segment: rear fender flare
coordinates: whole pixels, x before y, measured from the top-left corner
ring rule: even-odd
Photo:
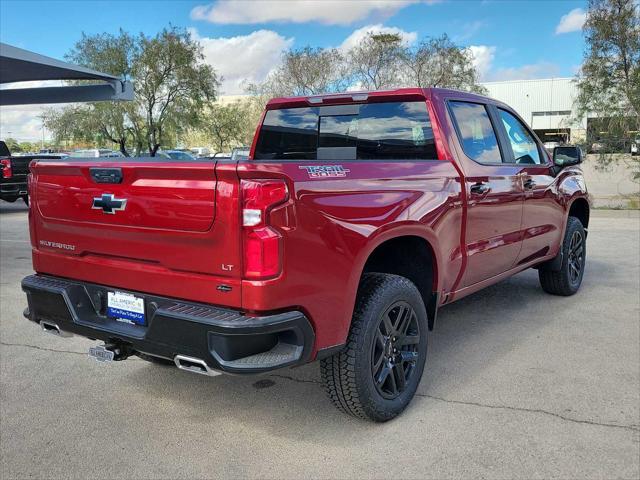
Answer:
[[[423,238],[431,248],[434,257],[432,293],[426,306],[429,319],[429,327],[432,329],[436,316],[439,303],[439,297],[437,293],[441,284],[441,267],[443,263],[440,257],[440,246],[436,234],[423,224],[418,222],[404,222],[400,224],[392,224],[382,227],[371,234],[366,245],[359,253],[354,261],[354,265],[349,278],[346,295],[349,300],[351,316],[347,319],[344,337],[348,334],[356,301],[358,287],[360,279],[364,271],[365,264],[375,250],[385,242],[396,238],[410,236]]]

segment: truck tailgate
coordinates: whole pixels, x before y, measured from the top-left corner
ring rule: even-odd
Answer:
[[[116,162],[97,159],[68,159],[64,160],[39,160],[32,165],[33,178],[31,183],[34,256],[34,266],[37,271],[140,291],[228,305],[240,304],[240,247],[237,196],[238,181],[234,166],[226,165],[218,179],[214,161],[182,162],[160,159],[120,159]],[[215,287],[222,283],[239,287],[223,296]]]
[[[57,219],[75,222],[194,232],[203,232],[209,230],[213,223],[215,214],[215,178],[213,164],[175,165],[159,163],[99,164],[85,163],[37,162],[36,169],[38,179],[36,192],[39,212],[44,219],[51,220]],[[117,205],[92,208],[94,197],[102,199],[102,195],[110,196],[114,201],[127,200],[121,211]],[[99,183],[92,177],[92,173],[98,178],[104,178],[108,171],[123,175],[119,183]]]

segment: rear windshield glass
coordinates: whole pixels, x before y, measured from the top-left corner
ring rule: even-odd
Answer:
[[[309,160],[336,159],[346,160],[401,159],[437,159],[432,129],[424,101],[363,104],[343,111],[335,107],[311,107],[271,110],[267,112],[259,137],[254,159],[305,159]]]
[[[2,157],[6,157],[10,156],[10,152],[5,142],[4,141],[0,141],[0,156]]]

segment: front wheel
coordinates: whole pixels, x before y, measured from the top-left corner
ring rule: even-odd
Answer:
[[[359,289],[356,307],[345,350],[321,361],[321,373],[328,395],[337,408],[354,416],[379,422],[388,421],[402,412],[413,398],[422,375],[427,354],[427,315],[420,293],[412,282],[402,276],[374,273],[363,275]]]
[[[548,268],[539,268],[539,280],[544,291],[551,294],[563,296],[569,296],[575,294],[580,287],[583,278],[586,262],[586,233],[582,224],[578,218],[574,217],[568,217],[567,226],[562,246],[562,263],[559,271],[554,271]]]

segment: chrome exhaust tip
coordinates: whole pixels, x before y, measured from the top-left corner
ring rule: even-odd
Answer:
[[[183,355],[176,355],[174,358],[174,362],[179,369],[194,373],[210,376],[217,376],[222,374],[221,372],[211,369],[203,360],[196,358]]]
[[[73,335],[72,333],[61,330],[58,325],[52,322],[46,321],[42,320],[44,321],[40,321],[40,325],[43,331],[47,333],[66,338],[72,337]]]

